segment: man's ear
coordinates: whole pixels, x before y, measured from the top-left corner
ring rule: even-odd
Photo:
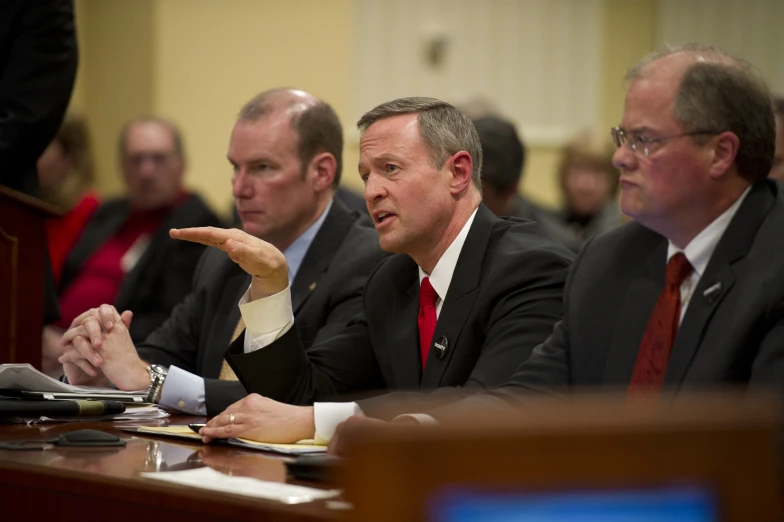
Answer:
[[[332,186],[335,177],[337,165],[336,158],[330,153],[324,152],[316,155],[311,161],[309,170],[313,172],[314,188],[319,192],[326,190]]]
[[[457,195],[465,191],[472,182],[473,165],[473,161],[469,153],[465,151],[460,151],[453,155],[448,161],[448,168],[452,174],[452,178],[450,182],[450,191],[452,195]]]
[[[732,169],[740,146],[739,138],[733,132],[723,132],[714,138],[714,145],[712,149],[712,153],[710,169],[710,176],[713,178],[719,178]]]

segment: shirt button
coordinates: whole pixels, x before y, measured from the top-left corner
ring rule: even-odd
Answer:
[[[186,404],[184,400],[180,400],[178,403],[178,407],[180,408],[184,408],[186,405]]]

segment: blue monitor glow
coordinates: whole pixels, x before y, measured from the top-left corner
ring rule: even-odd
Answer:
[[[667,487],[667,488],[531,493],[492,492],[459,488],[452,488],[444,490],[433,498],[429,504],[428,518],[430,522],[684,522],[718,522],[718,512],[714,495],[706,489],[691,487]]]

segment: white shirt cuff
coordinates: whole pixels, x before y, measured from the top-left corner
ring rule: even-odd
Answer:
[[[324,403],[316,402],[314,405],[314,417],[315,431],[314,438],[315,444],[327,445],[333,436],[338,425],[350,417],[355,415],[364,416],[362,411],[356,402],[346,403]]]
[[[175,366],[170,366],[161,391],[160,405],[195,415],[206,416],[205,386],[203,378],[190,373]]]
[[[294,322],[293,309],[291,302],[290,286],[284,290],[270,296],[250,302],[250,286],[238,303],[246,329],[244,340],[244,352],[249,353],[269,345],[286,333],[292,326]]]
[[[399,415],[392,420],[393,423],[414,423],[422,425],[437,425],[438,423],[436,419],[429,415],[425,414],[403,414]]]

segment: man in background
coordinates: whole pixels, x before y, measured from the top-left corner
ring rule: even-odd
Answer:
[[[71,251],[63,269],[60,285],[60,305],[62,316],[53,328],[67,329],[74,319],[88,309],[110,302],[122,310],[132,310],[135,315],[129,334],[137,342],[142,341],[167,318],[171,311],[190,291],[194,270],[203,249],[184,246],[168,238],[168,230],[186,224],[209,226],[220,224],[219,220],[198,195],[189,193],[184,188],[185,161],[182,136],[174,124],[161,118],[145,117],[132,120],[123,127],[119,141],[119,157],[126,190],[126,197],[104,203],[96,211]],[[44,353],[60,355],[57,348],[44,346]]]
[[[546,211],[519,193],[519,187],[525,166],[526,148],[512,123],[498,116],[488,115],[472,119],[482,146],[483,159],[482,170],[482,201],[496,216],[513,216],[539,222]]]

